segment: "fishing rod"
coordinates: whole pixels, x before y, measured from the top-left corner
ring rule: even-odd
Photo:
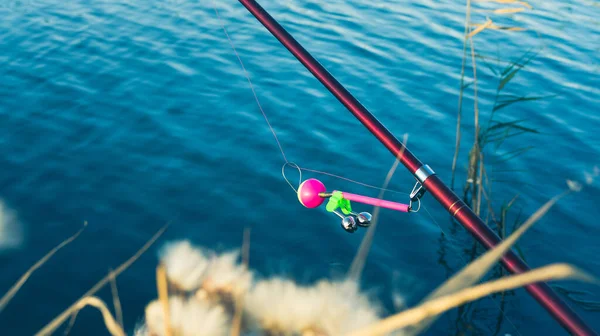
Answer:
[[[425,191],[431,193],[436,200],[487,249],[491,249],[502,241],[448,186],[447,187],[429,166],[424,164],[418,159],[339,82],[293,37],[263,8],[254,0],[238,0],[255,18],[295,56],[338,100],[399,160],[416,179],[417,183],[411,194],[413,199],[419,200]],[[578,335],[598,335],[545,283],[535,283],[525,287],[528,292],[570,333]],[[531,269],[517,255],[510,251],[502,257],[501,262],[508,271],[514,274],[526,272]],[[324,192],[320,190],[317,194]],[[342,201],[342,211],[344,205]]]

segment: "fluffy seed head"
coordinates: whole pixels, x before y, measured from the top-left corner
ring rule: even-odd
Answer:
[[[239,256],[239,252],[235,251],[213,256],[210,260],[209,265],[205,274],[203,289],[209,292],[216,291],[220,291],[227,292],[233,295],[239,295],[246,292],[251,285],[252,279],[252,274],[243,266],[237,262]]]
[[[219,255],[211,251],[202,250],[195,247],[188,241],[181,241],[168,244],[162,251],[161,260],[165,266],[169,280],[180,289],[187,291],[196,291],[199,289],[210,294],[217,294],[238,295],[245,292],[250,287],[252,280],[252,274],[243,266],[238,262],[239,252],[236,251],[224,253]]]
[[[260,328],[272,333],[287,335],[310,332],[314,334],[322,334],[330,336],[342,335],[375,322],[379,320],[378,311],[365,296],[360,293],[356,284],[350,281],[336,282],[322,281],[311,287],[299,286],[289,280],[276,278],[260,282],[246,295],[246,311]]]
[[[205,302],[193,299],[186,299],[179,297],[173,297],[169,298],[170,325],[174,335],[183,336],[194,336],[198,335],[211,336],[224,336],[228,334],[229,318],[221,306],[212,306]],[[158,301],[152,301],[146,308],[146,325],[150,335],[165,336],[165,323],[163,305]]]
[[[209,265],[209,257],[201,250],[192,246],[190,242],[186,240],[184,241],[170,243],[165,246],[161,252],[161,260],[165,267],[169,281],[176,285],[180,289],[188,291],[196,290],[201,286],[204,275]]]

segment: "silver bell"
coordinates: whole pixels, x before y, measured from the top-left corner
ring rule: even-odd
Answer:
[[[342,219],[341,226],[348,232],[352,233],[356,231],[357,230],[357,226],[355,218],[352,216],[345,216],[337,211],[335,209],[334,213]]]
[[[356,231],[357,229],[357,224],[355,218],[352,216],[347,216],[343,218],[341,224],[342,226],[346,231],[351,233]]]
[[[358,220],[358,225],[365,227],[369,226],[371,224],[372,216],[370,213],[366,212],[362,212],[357,215],[356,216]]]

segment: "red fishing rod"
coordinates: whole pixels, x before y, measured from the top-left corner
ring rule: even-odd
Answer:
[[[375,136],[415,177],[420,185],[411,195],[411,199],[418,199],[427,189],[455,219],[460,223],[482,244],[490,250],[502,241],[448,186],[446,186],[429,166],[424,164],[420,161],[340,83],[307,51],[265,10],[255,0],[239,0],[270,32]],[[537,283],[526,286],[526,290],[570,333],[578,335],[598,335],[545,283]],[[500,260],[507,270],[515,274],[524,272],[530,269],[517,255],[510,251]]]

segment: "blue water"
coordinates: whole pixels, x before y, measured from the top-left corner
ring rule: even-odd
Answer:
[[[239,247],[245,227],[251,228],[251,266],[263,275],[285,274],[306,283],[347,271],[364,231],[351,235],[341,230],[335,215],[301,207],[280,173],[283,158],[257,106],[246,79],[215,14],[211,2],[174,0],[21,1],[5,0],[0,5],[0,199],[15,214],[23,233],[20,247],[0,250],[0,292],[4,292],[41,256],[88,221],[90,225],[81,236],[37,271],[0,315],[2,335],[31,335],[70,305],[106,273],[129,257],[166,222],[173,222],[161,241],[117,279],[128,331],[142,318],[145,304],[155,297],[154,269],[162,242],[184,238],[216,250]],[[452,1],[264,1],[263,5],[398,137],[408,134],[408,148],[449,183],[454,149],[464,22],[464,3]],[[534,149],[514,159],[493,165],[495,208],[519,193],[518,205],[525,216],[566,187],[565,179],[584,180],[584,171],[592,172],[600,153],[600,8],[597,1],[533,1],[534,10],[508,17],[493,16],[499,26],[510,24],[528,28],[527,32],[485,32],[475,38],[477,53],[513,61],[532,47],[540,54],[507,85],[506,94],[557,95],[553,99],[516,104],[501,111],[503,120],[526,119],[525,125],[541,132],[516,137],[501,147],[504,152],[531,145]],[[379,186],[394,159],[237,1],[220,1],[216,4],[289,160],[308,168],[321,170]],[[446,270],[438,262],[440,232],[452,231],[446,212],[428,195],[422,211],[412,216],[383,211],[362,282],[392,311],[392,293],[399,293],[411,306],[446,279]],[[531,267],[567,261],[600,277],[598,181],[562,201],[520,241],[519,246]],[[500,335],[560,335],[565,333],[524,290],[518,290],[507,305]],[[473,87],[465,92],[463,140],[456,184],[460,191],[465,179],[466,156],[473,140]],[[477,66],[479,106],[484,121],[491,110],[497,82],[481,60]],[[89,308],[81,313],[73,330],[74,335],[106,335],[99,313]],[[463,234],[447,251],[446,259],[454,268],[463,266],[472,242]],[[318,177],[329,187],[377,196],[374,190],[329,177],[306,173],[303,177]],[[389,187],[409,193],[414,179],[401,167]],[[430,334],[454,333],[455,310],[433,325]],[[494,326],[499,305],[486,298],[481,305],[489,310],[478,327]],[[599,288],[569,281],[561,285],[596,293],[583,299],[599,299]],[[596,329],[600,329],[599,315],[576,306],[577,312]],[[489,13],[474,12],[474,21],[483,22]],[[405,201],[405,195],[389,194],[394,200]],[[109,288],[99,294],[109,302]]]

